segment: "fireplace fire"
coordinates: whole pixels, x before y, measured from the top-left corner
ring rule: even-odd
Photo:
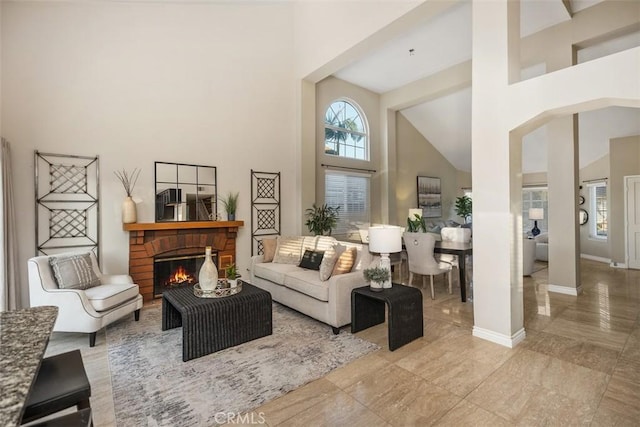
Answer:
[[[154,258],[154,297],[161,297],[165,290],[192,285],[198,282],[198,277],[199,271],[204,261],[204,255],[189,255],[177,257]],[[212,254],[213,261],[217,266],[217,254]]]

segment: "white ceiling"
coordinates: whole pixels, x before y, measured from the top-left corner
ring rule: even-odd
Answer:
[[[410,30],[403,35],[391,41],[375,52],[358,60],[333,75],[339,78],[378,93],[384,93],[471,59],[471,2],[465,2],[449,9],[425,25]],[[471,89],[467,88],[460,91],[401,111],[417,130],[459,170],[471,171]],[[607,154],[609,138],[640,134],[640,109],[608,108],[579,114],[580,156],[580,166],[583,167]],[[569,14],[561,0],[521,0],[521,35],[526,36],[570,19]],[[523,144],[523,173],[546,171],[547,155],[547,143],[546,128],[542,127],[524,137]],[[578,62],[583,62],[594,58],[640,45],[640,31],[606,43],[583,49],[579,53]],[[571,0],[571,7],[575,13],[603,0]],[[522,78],[531,78],[545,73],[544,65],[538,65],[522,71]]]

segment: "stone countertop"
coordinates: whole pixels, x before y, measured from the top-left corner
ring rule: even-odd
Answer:
[[[0,312],[0,426],[19,426],[25,403],[45,352],[58,312],[58,307],[43,306],[4,312]]]

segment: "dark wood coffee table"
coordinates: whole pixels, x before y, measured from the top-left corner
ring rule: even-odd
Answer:
[[[183,288],[168,290],[163,293],[162,310],[162,331],[182,326],[183,330],[183,361],[187,361],[230,347],[272,334],[272,299],[270,293],[244,282],[242,282],[242,291],[234,295],[218,298],[202,298],[195,296],[192,286]]]

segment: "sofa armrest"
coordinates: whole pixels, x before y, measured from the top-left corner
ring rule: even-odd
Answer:
[[[109,284],[134,284],[132,277],[128,275],[121,274],[117,275],[103,274],[100,277],[100,281],[102,285]]]
[[[259,263],[262,263],[264,259],[264,255],[255,255],[250,258],[249,273],[249,279],[250,283],[254,283],[254,273],[255,265]]]
[[[349,273],[333,276],[329,280],[329,302],[333,305],[334,309],[335,321],[337,325],[342,326],[351,323],[351,291],[355,288],[366,286],[366,282],[363,276],[362,270],[358,270]]]

